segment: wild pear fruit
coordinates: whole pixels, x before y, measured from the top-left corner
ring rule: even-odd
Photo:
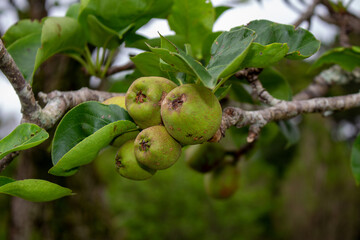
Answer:
[[[233,156],[226,156],[225,161],[211,172],[205,174],[204,179],[205,189],[208,195],[214,198],[219,199],[225,199],[231,197],[235,193],[238,188],[239,171],[235,165],[226,158],[230,158],[233,159]]]
[[[134,152],[134,142],[133,140],[129,140],[120,147],[116,155],[115,160],[116,168],[119,174],[124,177],[129,179],[136,180],[145,180],[151,177],[155,174],[156,170],[150,169],[146,167],[141,165],[136,159]]]
[[[211,90],[203,86],[194,84],[185,84],[171,90],[162,102],[161,109],[161,114],[163,122],[170,135],[183,145],[199,144],[207,141],[214,135],[220,126],[221,123],[222,111],[220,104],[216,97],[211,91]]]
[[[168,168],[174,164],[181,155],[181,145],[174,139],[169,135],[164,126],[157,125],[145,129],[136,137],[135,142],[135,155],[137,160],[142,164],[152,169],[159,170]]]
[[[117,96],[109,98],[102,102],[102,103],[107,105],[114,104],[115,104],[125,109],[126,109],[125,104],[125,96]]]
[[[173,89],[178,86],[175,83],[165,78],[159,77],[141,77],[134,81],[127,91],[125,99],[126,108],[131,116],[139,127],[143,129],[147,128],[151,126],[158,125],[162,123],[160,112],[161,103],[166,95]]]
[[[206,143],[191,146],[187,149],[186,154],[187,155],[186,162],[188,166],[195,170],[199,172],[204,173],[208,172],[215,168],[223,159],[225,155],[225,150],[218,143],[214,143],[204,142]]]

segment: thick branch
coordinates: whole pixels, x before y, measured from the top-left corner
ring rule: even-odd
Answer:
[[[124,95],[120,93],[105,92],[93,90],[86,88],[81,88],[80,90],[63,92],[58,91],[54,91],[47,94],[40,92],[39,97],[46,105],[42,110],[39,118],[40,122],[40,126],[46,129],[53,127],[58,120],[70,109],[85,101],[99,101],[101,102],[111,97]]]
[[[352,72],[348,72],[344,70],[338,65],[334,65],[334,66],[326,70],[322,71],[319,75],[315,77],[312,83],[305,89],[293,97],[293,100],[303,100],[318,97],[324,96],[330,87],[330,86],[334,84],[341,85],[347,84],[351,82],[360,82],[360,68],[355,68]]]
[[[265,109],[254,111],[245,111],[239,108],[228,107],[223,112],[223,116],[220,131],[221,129],[222,136],[230,126],[243,127],[250,125],[254,134],[258,133],[259,130],[268,123],[272,121],[276,121],[288,119],[305,113],[316,113],[330,111],[346,110],[351,108],[360,107],[360,93],[343,96],[324,98],[317,98],[306,100],[288,102],[284,101],[277,105]]]
[[[32,120],[33,112],[38,112],[41,108],[37,103],[34,96],[31,86],[25,80],[15,62],[6,49],[1,39],[0,41],[0,68],[9,81],[12,85],[16,92],[20,100],[22,108],[22,112],[25,118]]]
[[[282,100],[277,99],[270,94],[263,86],[259,78],[259,74],[263,71],[259,68],[248,68],[239,71],[234,75],[238,78],[246,78],[246,79],[250,84],[252,88],[253,94],[262,102],[269,105],[275,105],[281,102]]]

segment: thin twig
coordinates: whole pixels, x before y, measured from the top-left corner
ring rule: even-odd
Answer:
[[[320,0],[313,0],[313,2],[308,8],[296,21],[293,25],[295,26],[295,28],[299,26],[302,22],[306,21],[310,22],[311,17],[315,14],[314,13],[316,7],[320,2]]]
[[[114,74],[120,72],[133,69],[135,68],[135,64],[132,62],[130,62],[122,66],[113,66],[109,67],[106,73],[106,76],[109,76]]]
[[[2,159],[0,161],[0,173],[12,162],[14,158],[18,156],[20,152],[18,151],[14,152],[13,152],[9,154]]]

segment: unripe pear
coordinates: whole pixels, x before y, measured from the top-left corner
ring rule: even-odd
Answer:
[[[131,116],[139,127],[143,129],[147,128],[151,126],[158,125],[162,123],[160,112],[161,103],[166,95],[173,89],[178,86],[175,83],[165,78],[159,77],[141,77],[134,81],[129,88],[126,94],[125,100],[126,108]]]
[[[161,114],[163,122],[170,135],[183,145],[189,145],[203,143],[210,139],[216,132],[219,128],[221,123],[222,111],[220,104],[215,95],[211,91],[211,90],[203,86],[194,84],[185,84],[171,90],[163,101],[161,108]]]
[[[206,143],[195,145],[190,146],[187,150],[186,152],[188,156],[186,159],[186,163],[193,169],[199,172],[204,173],[211,171],[214,168],[222,161],[225,155],[225,150],[217,143],[212,143],[206,142]]]
[[[231,197],[235,193],[238,188],[239,171],[233,163],[228,161],[230,159],[226,159],[223,163],[217,167],[212,171],[204,175],[204,179],[205,189],[208,195],[214,198],[219,199],[225,199]],[[226,156],[226,158],[230,158],[233,159],[233,156]]]
[[[115,104],[125,109],[126,109],[125,104],[125,96],[114,96],[116,97],[112,97],[107,99],[103,102],[102,103],[107,105],[114,104]]]
[[[174,164],[181,155],[181,145],[174,139],[169,135],[164,126],[157,125],[159,126],[153,126],[145,129],[136,137],[135,142],[135,155],[137,160],[142,164],[152,169],[159,170],[168,168]]]
[[[151,177],[155,174],[156,170],[150,169],[146,167],[141,165],[136,159],[134,152],[134,140],[130,140],[125,143],[119,149],[115,158],[116,168],[119,174],[124,177],[129,179],[136,180],[145,180]]]

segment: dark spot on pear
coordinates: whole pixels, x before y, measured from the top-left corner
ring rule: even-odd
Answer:
[[[143,151],[147,151],[150,147],[149,141],[143,140],[140,142],[140,150]]]
[[[183,104],[186,100],[186,96],[185,94],[181,94],[180,96],[172,101],[171,100],[170,107],[171,109],[177,111],[179,111],[181,108]]]
[[[135,98],[135,102],[138,103],[143,103],[145,101],[146,97],[146,95],[142,93],[141,89],[137,94]]]

